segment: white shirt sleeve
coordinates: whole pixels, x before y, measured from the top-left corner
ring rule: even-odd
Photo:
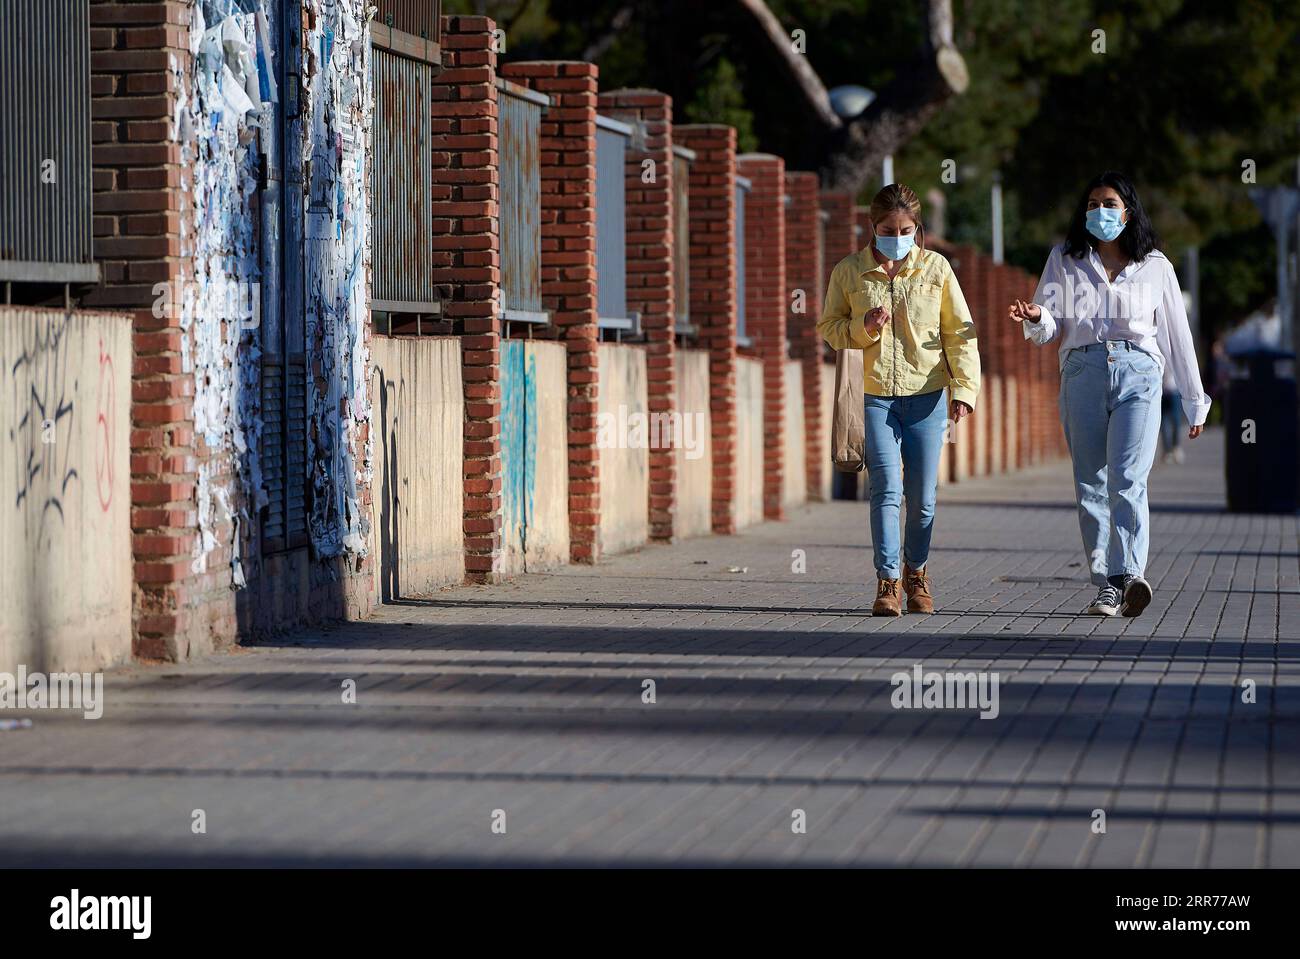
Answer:
[[[1211,400],[1204,392],[1192,334],[1177,276],[1171,263],[1166,261],[1161,295],[1156,311],[1158,335],[1157,340],[1165,354],[1165,361],[1179,392],[1184,412],[1190,425],[1203,425],[1211,405]]]
[[[1040,319],[1036,322],[1026,320],[1022,323],[1024,338],[1042,346],[1055,338],[1059,331],[1059,325],[1053,315],[1054,310],[1058,315],[1062,312],[1061,303],[1064,287],[1060,247],[1056,246],[1051,252],[1031,302],[1040,307]]]

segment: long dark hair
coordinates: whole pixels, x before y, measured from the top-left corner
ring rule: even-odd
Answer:
[[[1064,252],[1081,260],[1100,242],[1086,229],[1086,215],[1089,196],[1094,189],[1104,186],[1114,189],[1122,199],[1128,212],[1128,218],[1124,229],[1117,239],[1120,249],[1134,262],[1141,261],[1158,246],[1158,237],[1137,195],[1134,185],[1125,174],[1114,171],[1106,171],[1093,178],[1083,190],[1069,225],[1064,246]]]

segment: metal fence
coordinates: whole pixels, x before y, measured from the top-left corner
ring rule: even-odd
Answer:
[[[371,296],[373,311],[427,314],[440,311],[434,280],[432,237],[431,65],[376,47],[372,62],[375,136],[372,169],[373,274]]]
[[[634,131],[630,125],[598,115],[596,135],[596,249],[598,327],[626,331],[637,331],[638,319],[630,315],[627,306],[626,275],[626,214],[625,203],[626,154],[629,141]]]
[[[540,138],[541,117],[549,103],[549,97],[499,79],[498,94],[501,260],[504,319],[517,322],[546,323],[549,317],[543,309],[541,290],[541,241],[540,208],[541,203]]]
[[[751,181],[737,175],[735,193],[735,226],[737,323],[736,336],[738,345],[747,346],[752,343],[746,332],[746,277],[745,208],[747,196],[752,186]]]
[[[4,27],[0,32],[0,142],[4,148],[0,166],[0,281],[60,283],[97,282],[100,270],[93,262],[89,34],[89,0],[5,0]]]
[[[675,331],[687,335],[695,334],[696,330],[690,323],[689,284],[690,246],[689,213],[689,181],[691,164],[695,158],[695,152],[683,147],[674,147],[672,183],[673,221],[673,267],[674,273]]]

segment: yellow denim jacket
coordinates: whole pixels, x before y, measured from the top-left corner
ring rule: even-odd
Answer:
[[[975,326],[953,270],[944,256],[915,246],[892,281],[866,248],[843,259],[833,270],[818,331],[834,349],[858,348],[863,349],[865,393],[880,396],[918,395],[951,386],[951,397],[974,408],[980,385],[980,367]],[[878,333],[868,334],[864,326],[866,313],[881,305],[890,313],[891,319]]]

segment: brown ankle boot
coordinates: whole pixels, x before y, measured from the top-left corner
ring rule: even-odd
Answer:
[[[909,612],[927,614],[934,613],[933,600],[930,593],[927,573],[925,569],[914,570],[905,564],[904,569],[904,589],[907,595],[907,608]]]
[[[878,582],[878,588],[877,597],[872,608],[873,616],[897,616],[901,615],[899,592],[900,580],[880,578]]]

